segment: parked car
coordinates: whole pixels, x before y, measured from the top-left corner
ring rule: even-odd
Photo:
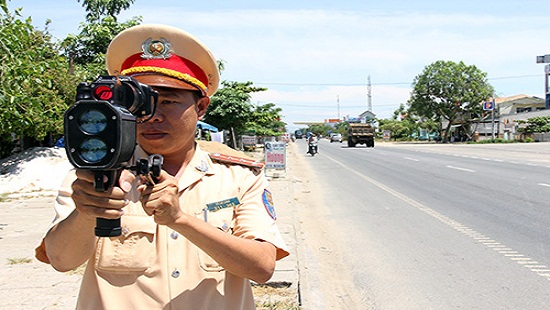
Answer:
[[[342,135],[338,133],[334,134],[331,134],[330,139],[331,144],[333,142],[340,142],[341,144],[342,140]]]

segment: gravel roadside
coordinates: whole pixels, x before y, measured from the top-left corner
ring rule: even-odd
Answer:
[[[39,243],[54,216],[53,205],[54,198],[51,191],[41,191],[26,195],[9,195],[0,202],[0,270],[0,298],[3,309],[75,309],[82,271],[78,270],[67,273],[59,273],[49,266],[34,259],[34,249]],[[291,255],[278,262],[273,278],[266,285],[253,285],[258,309],[298,309],[298,279],[296,247],[295,212],[295,203],[292,197],[292,168],[288,168],[286,177],[270,178],[270,189],[273,194],[277,210],[278,224],[282,234],[290,249]],[[287,150],[287,163],[292,164],[293,144]],[[262,158],[263,153],[259,150],[251,155]]]

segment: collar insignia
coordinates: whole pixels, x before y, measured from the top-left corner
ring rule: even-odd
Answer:
[[[209,169],[207,162],[204,160],[202,160],[200,165],[196,166],[196,169],[202,172],[207,172]]]
[[[164,38],[160,38],[159,40],[153,40],[151,37],[142,44],[142,48],[143,54],[140,56],[145,59],[167,59],[171,57],[171,43]]]

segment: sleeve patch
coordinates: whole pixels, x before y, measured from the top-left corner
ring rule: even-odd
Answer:
[[[268,213],[273,220],[276,220],[276,214],[272,195],[266,188],[263,193],[262,198],[264,205]]]

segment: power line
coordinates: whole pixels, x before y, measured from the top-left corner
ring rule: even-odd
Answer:
[[[292,83],[260,82],[255,82],[255,84],[262,85],[268,85],[291,86],[368,86],[369,83],[351,84],[345,84],[313,83]],[[332,109],[335,107],[328,105],[319,105],[301,104],[281,103],[277,103],[273,102],[278,106],[313,108]],[[487,80],[517,79],[522,78],[539,77],[542,75],[539,74],[535,75],[528,75],[508,76],[489,78]],[[353,106],[341,105],[338,102],[338,108],[347,109],[359,109],[364,108],[364,105],[355,105]],[[409,84],[411,83],[399,82],[393,83],[370,83],[372,85],[400,85]],[[381,109],[379,108],[390,107],[392,108],[398,105],[394,104],[386,104],[380,105],[376,104],[374,108]]]
[[[502,77],[488,78],[489,80],[493,80],[510,79],[521,78],[536,77],[540,77],[542,75],[543,77],[543,74],[539,74],[535,75],[528,75],[514,76]]]
[[[331,109],[335,108],[333,106],[323,105],[316,105],[300,104],[280,103],[272,102],[278,106],[300,107],[315,108],[324,108]],[[363,108],[364,110],[365,106],[363,105],[351,106],[343,105],[345,106],[340,105],[340,108],[344,108],[348,109],[355,108]],[[391,107],[396,105],[394,104],[388,104],[386,105],[375,105],[376,108],[385,107]]]
[[[298,104],[291,104],[279,103],[275,103],[276,105],[281,106],[303,107],[312,108],[326,108],[331,109],[335,108],[333,106],[321,105],[316,105]],[[366,106],[362,105],[357,105],[359,106],[340,106],[343,108],[363,108]]]
[[[267,82],[254,82],[254,84],[263,85],[267,85],[288,86],[367,86],[367,84],[365,83],[356,83],[358,84],[350,83],[346,84],[338,83],[287,83]],[[406,82],[397,82],[393,83],[371,83],[371,85],[409,85],[412,83]]]
[[[254,84],[261,85],[266,85],[287,86],[368,86],[368,83],[293,83],[271,82],[254,82]],[[488,78],[488,80],[518,79],[524,78],[539,77],[544,75],[542,74],[538,74],[534,75],[526,75],[508,76]],[[411,82],[381,82],[379,83],[369,83],[373,86],[394,85],[411,85]]]

